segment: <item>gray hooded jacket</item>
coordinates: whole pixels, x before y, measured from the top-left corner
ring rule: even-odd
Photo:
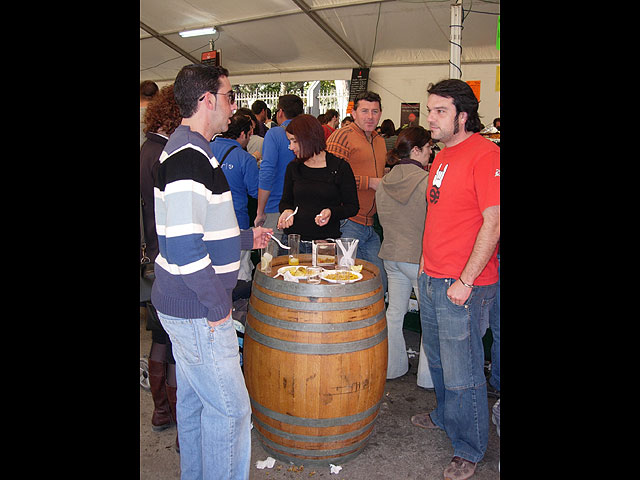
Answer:
[[[422,250],[422,241],[427,209],[426,195],[428,176],[428,172],[413,164],[398,164],[387,174],[382,179],[376,193],[376,201],[378,217],[383,229],[383,240],[379,254],[379,258],[400,262],[419,263]]]

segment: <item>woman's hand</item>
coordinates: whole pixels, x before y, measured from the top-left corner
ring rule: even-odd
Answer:
[[[285,209],[281,214],[278,220],[277,224],[277,228],[281,230],[283,230],[292,226],[294,221],[294,216],[290,215],[294,214],[292,209]],[[288,219],[286,218],[288,217],[291,216],[291,217]]]
[[[327,208],[324,208],[315,218],[315,223],[319,226],[323,226],[327,225],[331,216],[331,210]]]

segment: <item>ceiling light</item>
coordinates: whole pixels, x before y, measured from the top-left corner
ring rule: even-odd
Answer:
[[[215,27],[208,27],[206,28],[197,29],[179,32],[179,35],[184,38],[211,34],[215,34],[217,31]]]

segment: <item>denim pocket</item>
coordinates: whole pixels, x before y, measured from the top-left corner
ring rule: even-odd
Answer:
[[[182,319],[163,315],[159,315],[163,326],[170,337],[174,354],[187,364],[192,365],[198,365],[202,363],[202,357],[198,341],[197,326],[194,319]]]
[[[488,289],[487,295],[482,300],[480,308],[479,317],[479,326],[481,334],[484,335],[489,326],[491,309],[493,305],[496,300],[496,292],[495,288],[491,289]]]
[[[232,358],[239,355],[239,344],[235,328],[233,323],[233,319],[230,318],[229,320],[214,328],[213,332],[210,333],[210,342],[214,357],[219,355],[223,358]]]

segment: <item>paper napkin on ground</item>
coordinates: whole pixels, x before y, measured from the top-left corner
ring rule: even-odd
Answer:
[[[271,468],[273,467],[275,463],[275,459],[271,457],[267,457],[267,459],[266,460],[262,460],[256,461],[256,468],[261,469],[267,468]]]

